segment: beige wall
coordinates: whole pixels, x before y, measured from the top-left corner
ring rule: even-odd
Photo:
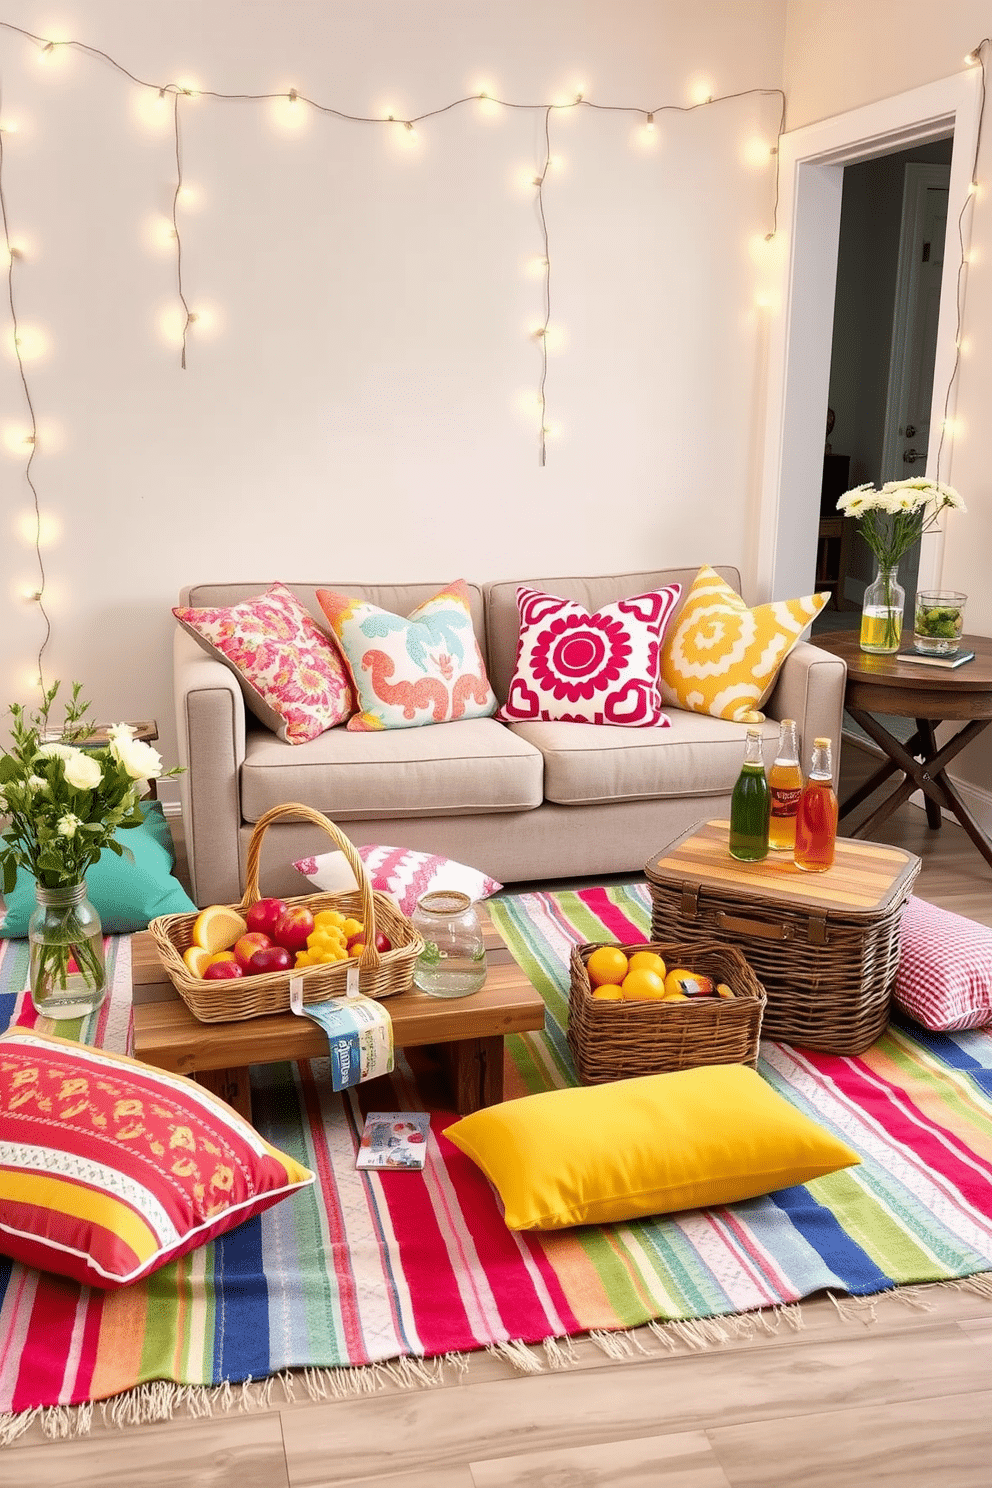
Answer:
[[[348,113],[418,115],[488,86],[515,103],[586,97],[611,108],[555,114],[546,204],[552,256],[554,324],[561,334],[548,377],[549,420],[562,431],[538,466],[537,401],[542,285],[531,269],[542,248],[532,178],[544,161],[543,114],[504,108],[488,118],[475,102],[423,123],[409,151],[404,132],[307,113],[300,131],[285,133],[268,105],[203,98],[182,106],[184,174],[197,195],[181,208],[184,286],[190,305],[214,313],[191,334],[186,372],[158,322],[177,307],[175,245],[153,233],[170,211],[176,173],[171,132],[145,124],[136,106],[158,102],[96,55],[39,51],[0,27],[4,114],[21,128],[4,139],[4,193],[13,230],[28,246],[14,273],[19,315],[48,336],[48,351],[29,371],[42,434],[32,472],[51,537],[45,556],[53,634],[44,659],[48,677],[81,678],[102,716],[158,717],[166,758],[175,758],[171,719],[171,608],[183,583],[210,580],[474,580],[744,560],[752,527],[761,346],[754,247],[770,225],[779,101],[773,94],[659,115],[653,148],[645,148],[642,109],[691,103],[699,86],[718,95],[780,86],[785,0],[718,0],[695,8],[665,0],[141,0],[66,0],[55,9],[9,0],[2,18],[33,30],[55,25],[155,84],[175,80],[229,93],[297,89]],[[35,581],[23,449],[0,444],[5,531],[1,549],[0,699],[26,698],[43,627],[22,592]],[[14,364],[0,358],[0,437],[24,418],[23,396]]]
[[[939,6],[913,0],[789,0],[783,82],[788,96],[788,125],[791,130],[963,71],[966,54],[992,33],[992,9],[986,0],[951,0]],[[992,400],[992,149],[987,109],[977,177],[982,184],[969,229],[973,261],[964,284],[963,353],[958,374],[954,440],[949,464],[942,463],[942,476],[961,492],[969,513],[949,521],[943,561],[943,583],[969,593],[968,628],[992,636],[992,586],[989,582],[989,554],[992,550],[992,469],[988,456],[988,415]],[[987,732],[956,763],[955,772],[982,795],[973,805],[987,812],[992,784],[992,746]],[[986,67],[992,70],[992,56],[986,47]]]

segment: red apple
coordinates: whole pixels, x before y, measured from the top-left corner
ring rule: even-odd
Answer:
[[[214,961],[205,967],[203,974],[203,980],[220,980],[236,978],[241,978],[245,974],[240,964],[234,960]]]
[[[383,931],[377,931],[375,937],[375,945],[377,950],[381,953],[387,952],[392,949],[392,944],[388,936]]]
[[[260,899],[250,906],[244,915],[248,932],[261,932],[272,938],[275,926],[281,916],[286,912],[287,907],[286,902],[278,898],[269,897]]]
[[[252,957],[257,952],[272,945],[272,941],[269,936],[260,931],[246,933],[237,940],[233,948],[236,960],[244,972],[250,972]]]
[[[272,938],[277,944],[292,952],[305,948],[309,936],[315,928],[313,913],[304,905],[296,905],[287,908],[274,927]]]
[[[259,973],[280,972],[290,969],[294,963],[294,958],[290,951],[280,945],[274,944],[258,949],[249,960],[249,973]]]

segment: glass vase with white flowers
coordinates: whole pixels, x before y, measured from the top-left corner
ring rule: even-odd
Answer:
[[[861,533],[876,561],[877,570],[874,580],[866,589],[863,604],[860,643],[862,651],[878,654],[891,654],[897,651],[901,640],[905,591],[899,583],[897,573],[900,560],[925,534],[935,528],[943,512],[948,509],[966,511],[965,503],[952,487],[922,477],[886,483],[878,490],[870,482],[849,490],[836,503],[844,515],[858,520]]]
[[[46,1016],[63,1019],[84,1016],[98,1008],[107,991],[102,929],[98,915],[86,896],[86,873],[106,848],[119,856],[132,856],[117,838],[118,831],[140,826],[144,818],[139,803],[153,779],[163,778],[161,756],[148,744],[135,738],[132,726],[120,723],[107,730],[105,745],[86,747],[94,731],[80,684],[74,684],[59,728],[50,722],[59,682],[44,691],[40,708],[30,713],[21,704],[11,704],[10,747],[0,755],[0,858],[4,895],[12,893],[19,868],[34,877],[37,905],[29,924],[29,984],[35,1008]]]

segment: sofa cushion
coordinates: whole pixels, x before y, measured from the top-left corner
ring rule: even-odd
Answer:
[[[512,732],[541,752],[544,759],[544,791],[547,799],[563,806],[730,793],[741,769],[745,729],[743,725],[671,708],[669,729],[641,730],[576,723],[544,722],[511,724]],[[769,721],[761,727],[765,737],[778,739],[778,724]]]
[[[248,730],[245,759],[241,769],[242,817],[252,823],[271,807],[290,801],[302,801],[335,821],[519,811],[538,807],[543,797],[543,762],[540,750],[492,718],[463,720],[435,728],[415,728],[354,734],[340,727],[290,751],[262,730]]]
[[[668,719],[662,711],[659,684],[661,638],[681,592],[678,584],[624,598],[591,613],[579,602],[522,586],[517,594],[520,622],[517,662],[506,701],[498,716],[506,721],[557,720],[638,728],[668,727]]]
[[[831,596],[827,591],[749,608],[741,596],[710,567],[702,565],[676,621],[669,627],[662,649],[662,694],[666,704],[747,723],[770,695],[783,662]]]
[[[319,589],[316,595],[348,663],[360,711],[348,721],[348,730],[361,732],[414,727],[493,715],[497,704],[486,674],[484,660],[473,628],[467,584],[459,579],[428,599],[405,617],[379,607],[362,597]]]
[[[348,671],[338,650],[288,587],[275,582],[262,594],[257,594],[230,606],[193,607],[180,604],[172,612],[184,629],[211,655],[225,663],[237,676],[249,710],[281,739],[293,746],[311,739],[349,717],[355,705]]]

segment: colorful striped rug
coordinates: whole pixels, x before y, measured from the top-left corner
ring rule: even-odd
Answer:
[[[197,1390],[252,1380],[337,1394],[375,1387],[377,1380],[429,1381],[473,1349],[496,1348],[528,1369],[553,1365],[570,1336],[591,1333],[602,1341],[643,1322],[676,1332],[687,1323],[786,1308],[818,1291],[867,1295],[906,1285],[971,1277],[992,1270],[992,1030],[938,1037],[898,1024],[861,1058],[838,1058],[776,1044],[763,1044],[761,1072],[783,1095],[855,1146],[865,1158],[861,1167],[727,1208],[541,1236],[509,1233],[487,1180],[442,1134],[451,1120],[438,1070],[414,1050],[387,1080],[338,1097],[329,1090],[326,1060],[253,1071],[254,1118],[264,1135],[315,1169],[318,1184],[134,1287],[105,1295],[0,1260],[0,1441],[12,1439],[39,1409],[109,1399],[116,1419],[140,1419],[168,1413],[179,1400],[196,1409]],[[574,1081],[564,1036],[568,949],[575,940],[643,938],[650,920],[646,885],[504,897],[492,902],[492,916],[549,1006],[546,1032],[508,1038],[506,1080],[509,1097]],[[356,1171],[354,1161],[365,1110],[424,1108],[435,1112],[424,1173]],[[111,941],[115,987],[109,1003],[77,1036],[120,1049],[127,1038],[128,941]],[[0,958],[0,1021],[33,1022],[23,994],[24,944],[14,942]],[[65,1409],[47,1412],[54,1430],[65,1431]],[[86,1429],[86,1405],[69,1429]]]

